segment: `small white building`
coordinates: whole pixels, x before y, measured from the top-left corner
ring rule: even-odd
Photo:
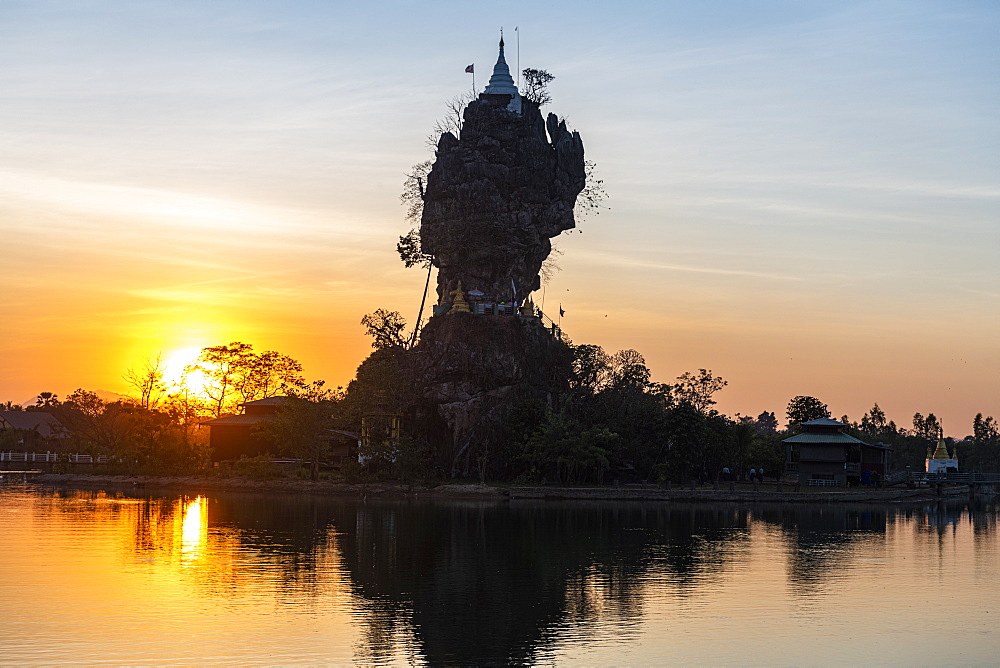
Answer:
[[[926,462],[925,469],[927,473],[937,473],[958,472],[957,448],[953,459],[949,454],[943,436],[940,436],[937,446],[933,454],[928,449],[928,455]]]

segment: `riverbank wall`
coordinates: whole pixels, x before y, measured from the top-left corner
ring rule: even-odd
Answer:
[[[342,482],[279,479],[257,480],[235,477],[187,476],[124,476],[44,473],[27,476],[23,482],[49,487],[140,493],[163,492],[191,494],[204,494],[214,492],[254,492],[280,494],[315,494],[351,497],[460,498],[499,502],[526,500],[636,501],[683,503],[716,502],[751,503],[799,503],[818,504],[867,502],[900,503],[917,503],[969,495],[967,486],[945,487],[940,492],[931,488],[849,489],[795,490],[791,485],[784,485],[780,492],[775,485],[752,486],[739,484],[731,488],[667,489],[651,486],[587,487],[505,486],[454,483],[436,485],[391,483],[387,482],[350,484]]]

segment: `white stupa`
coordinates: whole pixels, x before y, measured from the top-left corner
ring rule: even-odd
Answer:
[[[936,450],[932,453],[928,450],[928,456],[925,462],[925,469],[927,473],[947,473],[949,470],[958,472],[959,463],[957,457],[957,448],[953,458],[949,454],[942,434],[940,432]]]
[[[499,44],[499,55],[489,82],[484,90],[484,94],[491,95],[511,95],[511,100],[507,107],[509,111],[519,114],[521,113],[521,97],[512,77],[504,55],[504,42],[502,35]]]

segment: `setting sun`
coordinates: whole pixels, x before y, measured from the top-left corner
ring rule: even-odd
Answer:
[[[205,378],[203,372],[196,370],[188,370],[188,367],[196,361],[202,349],[198,347],[186,347],[173,350],[163,356],[162,364],[164,375],[163,379],[168,392],[175,392],[185,389],[191,394],[202,396],[204,392]]]

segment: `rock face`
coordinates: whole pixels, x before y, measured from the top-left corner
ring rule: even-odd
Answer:
[[[513,428],[512,415],[529,407],[537,410],[552,405],[554,396],[565,389],[572,359],[569,348],[540,324],[537,318],[514,316],[477,316],[470,313],[457,313],[432,318],[421,334],[420,344],[406,353],[407,377],[415,379],[423,393],[422,402],[410,409],[410,422],[434,444],[440,467],[454,475],[470,476],[477,472],[500,476],[509,470],[510,441]]]
[[[526,404],[537,411],[565,387],[570,364],[569,348],[531,313],[482,315],[471,313],[451,295],[460,286],[482,303],[521,302],[540,285],[539,270],[552,249],[550,239],[575,226],[573,211],[577,196],[585,186],[584,150],[579,134],[571,131],[551,113],[544,123],[536,103],[506,95],[483,94],[466,107],[460,139],[447,132],[439,139],[434,166],[428,176],[420,232],[423,251],[433,256],[439,270],[437,286],[439,309],[421,333],[419,344],[407,352],[407,368],[423,395],[421,404],[410,408],[411,419],[436,446],[441,465],[453,475],[497,475],[508,469],[513,418]]]
[[[518,301],[540,287],[539,269],[551,250],[551,238],[574,226],[573,207],[585,184],[584,149],[579,133],[570,131],[551,113],[544,123],[537,105],[522,98],[520,115],[507,109],[512,96],[483,94],[466,107],[460,139],[448,132],[440,136],[434,166],[428,175],[420,233],[423,250],[435,257],[434,264],[439,268],[437,289],[439,300],[447,299],[460,280],[464,289],[482,291],[486,301],[510,301],[514,291]]]

